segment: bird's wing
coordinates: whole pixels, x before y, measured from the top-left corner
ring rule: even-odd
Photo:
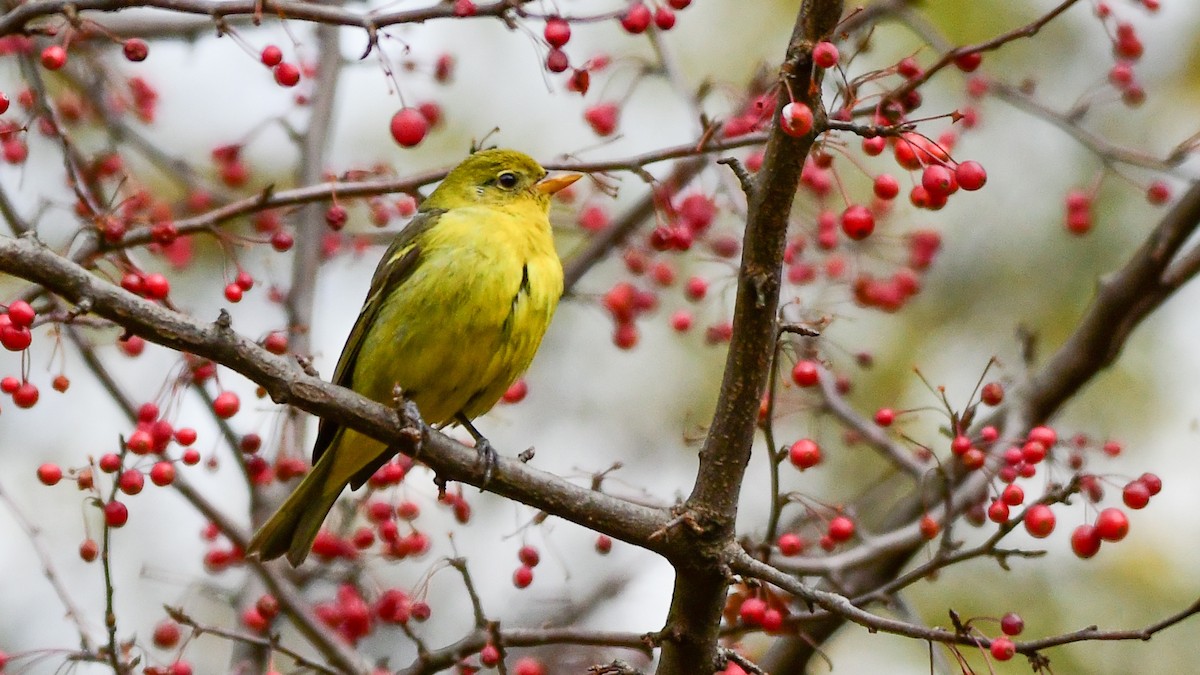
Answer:
[[[398,234],[381,259],[375,271],[365,302],[344,346],[334,373],[333,382],[341,386],[353,389],[352,377],[359,352],[367,334],[386,298],[411,275],[417,267],[420,256],[419,237],[437,223],[444,210],[432,209],[419,212],[409,224]],[[314,466],[337,437],[340,426],[332,420],[322,419],[312,453],[312,462]]]

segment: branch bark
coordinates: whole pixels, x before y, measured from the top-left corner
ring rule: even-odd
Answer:
[[[811,59],[812,44],[832,33],[842,12],[841,0],[806,0],[801,6],[780,72],[773,119],[779,119],[781,109],[795,97],[816,111],[819,124],[804,138],[782,134],[777,124],[768,138],[763,165],[749,198],[748,214],[729,349],[717,407],[702,450],[695,483],[676,526],[687,537],[696,553],[677,565],[673,598],[663,638],[659,675],[713,673],[719,665],[717,643],[729,576],[723,554],[734,539],[738,499],[755,434],[759,401],[768,378],[775,342],[783,256],[791,210],[804,161],[824,123],[819,84]]]

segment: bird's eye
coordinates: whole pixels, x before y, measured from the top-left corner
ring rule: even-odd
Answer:
[[[519,181],[517,174],[507,171],[500,174],[497,178],[497,184],[504,189],[511,189],[516,187]]]

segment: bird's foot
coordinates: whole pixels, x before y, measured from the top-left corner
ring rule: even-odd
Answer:
[[[397,414],[402,427],[400,434],[412,444],[411,457],[416,458],[422,449],[426,426],[418,408],[414,402],[404,397],[403,393],[398,386],[393,391]]]
[[[480,486],[482,492],[488,485],[492,479],[497,462],[497,452],[488,439],[481,436],[476,439],[476,450],[480,460],[484,465],[484,476]]]

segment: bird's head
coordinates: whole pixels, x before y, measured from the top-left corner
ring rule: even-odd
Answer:
[[[533,159],[521,152],[505,149],[490,149],[474,153],[451,171],[425,202],[422,208],[447,209],[469,204],[502,206],[529,200],[548,210],[551,195],[579,179],[581,174],[563,174],[551,176]]]

